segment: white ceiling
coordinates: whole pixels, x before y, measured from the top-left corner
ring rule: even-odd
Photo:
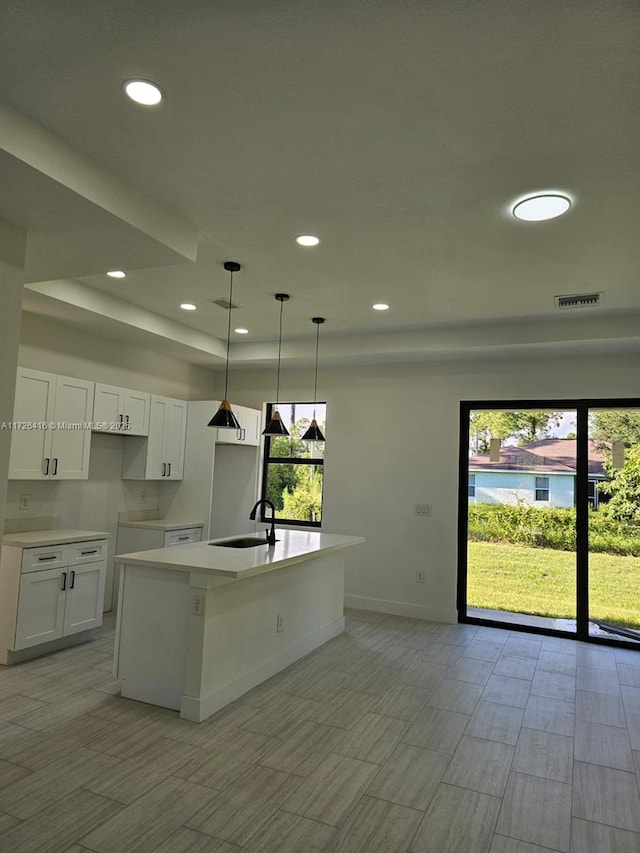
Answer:
[[[292,362],[313,354],[314,314],[328,318],[322,334],[331,341],[330,353],[355,358],[361,341],[363,360],[431,357],[436,352],[473,352],[484,329],[487,353],[500,326],[500,353],[522,345],[525,325],[535,347],[640,347],[637,334],[604,317],[640,317],[640,172],[637,153],[640,134],[640,5],[634,0],[482,0],[352,0],[348,2],[212,0],[3,0],[0,15],[0,99],[12,112],[55,135],[85,166],[89,161],[121,198],[134,191],[154,223],[135,221],[94,195],[80,205],[77,187],[48,167],[29,161],[31,171],[51,175],[59,191],[48,189],[43,213],[39,203],[42,179],[24,175],[26,158],[17,150],[0,160],[0,175],[13,190],[0,199],[0,216],[40,234],[46,246],[82,242],[82,263],[49,263],[41,249],[32,279],[73,277],[89,287],[185,326],[194,333],[225,337],[227,314],[207,300],[227,296],[228,280],[221,263],[230,258],[244,265],[236,279],[234,324],[248,327],[252,335],[234,341],[234,358],[254,363],[273,357],[279,307],[273,293],[289,292],[283,327]],[[509,203],[529,191],[563,189],[575,199],[569,215],[546,223],[520,223],[509,214]],[[157,109],[139,109],[122,95],[121,81],[134,75],[154,80],[167,92],[166,102]],[[555,294],[603,291],[602,306],[557,317]],[[159,217],[187,235],[191,228],[199,243],[196,262],[155,228]],[[300,249],[292,239],[299,233],[317,233],[323,242],[315,249]],[[208,347],[179,345],[180,357],[201,361]],[[576,336],[575,314],[587,315],[594,334]],[[104,277],[105,265],[127,268],[123,282]],[[101,328],[122,335],[122,320],[103,316]],[[371,311],[370,303],[382,300],[393,306],[385,314]],[[180,301],[195,301],[199,310],[188,315],[177,307]],[[203,360],[219,361],[219,339]],[[73,304],[63,300],[58,310],[72,319]],[[27,309],[45,310],[35,296]],[[78,216],[92,226],[78,229]]]

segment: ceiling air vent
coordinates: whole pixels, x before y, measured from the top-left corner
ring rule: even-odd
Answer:
[[[596,292],[597,293],[581,294],[563,295],[554,297],[557,308],[562,309],[593,307],[599,305],[602,293]]]
[[[225,310],[237,309],[240,306],[235,303],[231,302],[226,298],[218,298],[220,299],[208,300],[214,304]]]

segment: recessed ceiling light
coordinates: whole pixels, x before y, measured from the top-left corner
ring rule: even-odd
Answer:
[[[126,277],[126,273],[124,271],[120,270],[113,270],[108,272],[107,271],[107,275],[112,278],[121,279]]]
[[[512,211],[514,216],[519,219],[527,221],[542,221],[558,217],[567,212],[571,206],[571,200],[566,196],[559,194],[554,194],[547,193],[543,194],[538,194],[521,200],[515,204]]]
[[[307,247],[311,247],[316,246],[320,243],[320,239],[313,235],[300,235],[295,238],[297,243],[301,246]]]
[[[183,310],[188,311],[193,311],[197,309],[196,305],[192,303],[181,303],[179,307]]]
[[[388,310],[390,306],[388,304],[384,303],[376,303],[371,306],[373,310],[380,311],[384,311]]]
[[[123,89],[129,98],[138,104],[145,106],[153,106],[159,104],[163,98],[162,90],[154,83],[150,81],[139,79],[131,79],[123,82]]]
[[[233,331],[238,334],[243,335],[248,334],[249,330],[245,328],[237,328]]]

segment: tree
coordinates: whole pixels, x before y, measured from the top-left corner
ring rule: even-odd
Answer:
[[[491,438],[497,438],[503,441],[509,438],[516,438],[519,445],[525,445],[543,438],[552,437],[553,429],[560,425],[562,417],[562,412],[525,410],[520,411],[492,410],[471,412],[470,433],[475,443],[475,450],[480,453],[489,451]]]
[[[618,521],[635,522],[640,522],[640,442],[628,448],[625,455],[625,462],[622,468],[615,469],[609,460],[604,461],[609,479],[598,486],[599,490],[610,496],[609,500],[599,508],[602,514]]]
[[[307,521],[320,521],[322,508],[322,472],[316,466],[298,465],[296,473],[296,484],[293,490],[284,493],[283,504],[283,514],[286,518]]]
[[[552,437],[553,429],[559,426],[562,418],[562,412],[525,410],[515,413],[518,425],[516,432],[519,446],[528,444],[544,438]]]
[[[608,450],[612,442],[622,442],[628,448],[640,443],[640,412],[632,409],[621,409],[619,410],[604,410],[593,413],[591,417],[591,436],[603,449]]]
[[[475,442],[475,449],[477,453],[488,452],[491,438],[497,438],[504,440],[514,435],[518,427],[517,412],[499,410],[495,411],[488,410],[486,411],[472,411],[470,419],[470,433]]]

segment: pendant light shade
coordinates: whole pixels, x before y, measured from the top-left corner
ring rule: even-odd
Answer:
[[[325,319],[321,317],[315,317],[311,320],[316,326],[316,340],[315,363],[314,395],[313,402],[314,406],[313,413],[313,418],[309,427],[302,437],[302,440],[309,441],[315,441],[324,442],[325,438],[317,424],[316,417],[317,388],[318,368],[319,338],[319,331],[320,325],[324,323]]]
[[[282,326],[283,306],[284,302],[289,300],[289,295],[282,293],[275,294],[275,299],[280,302],[279,336],[277,370],[276,401],[272,411],[271,418],[262,434],[266,436],[289,436],[289,433],[281,419],[278,409],[279,397],[280,373],[282,338]]]
[[[228,384],[230,343],[232,302],[233,290],[233,274],[241,269],[241,265],[234,261],[228,261],[224,263],[224,269],[230,273],[229,302],[225,376],[224,398],[221,403],[218,410],[209,422],[207,426],[216,428],[229,429],[240,429],[240,425],[235,415],[227,398]]]

